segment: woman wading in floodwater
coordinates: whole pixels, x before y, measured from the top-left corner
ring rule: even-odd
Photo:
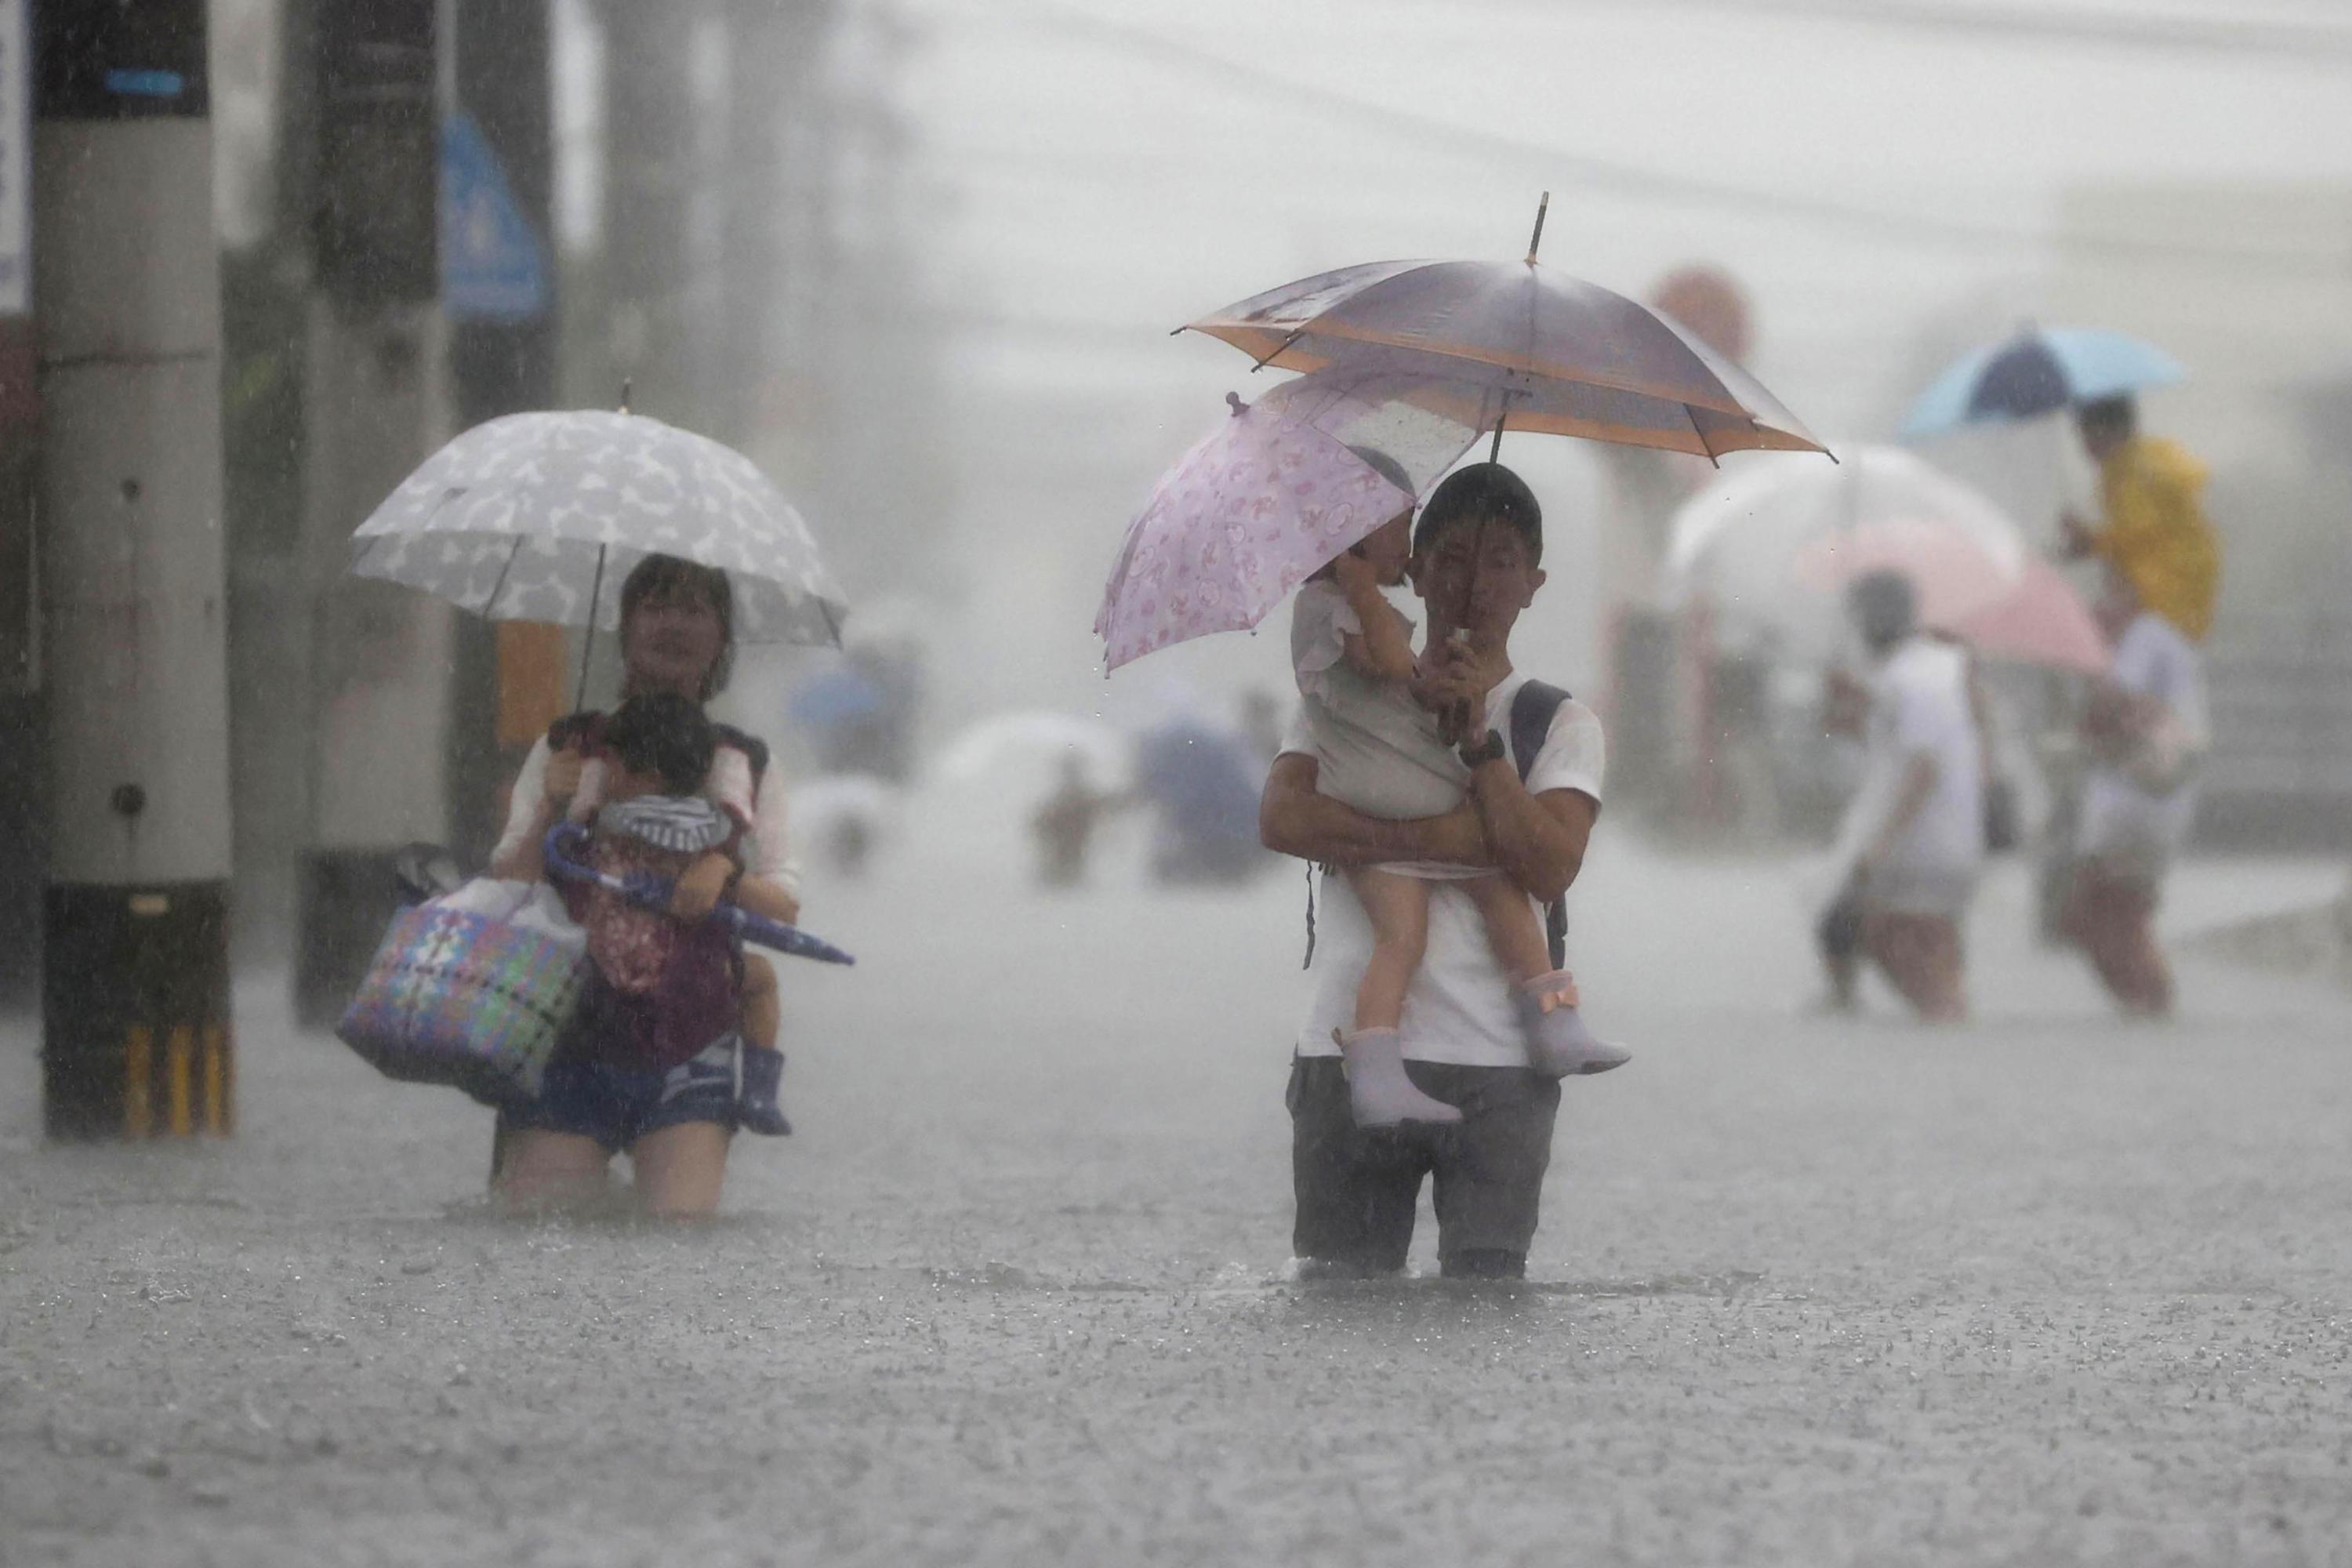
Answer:
[[[719,1204],[730,1140],[743,1119],[742,1041],[730,1028],[676,1061],[652,1045],[642,1005],[592,973],[548,1071],[541,1098],[502,1110],[492,1189],[511,1210],[536,1211],[593,1204],[607,1195],[612,1155],[629,1155],[636,1197],[646,1213],[666,1217],[707,1218]],[[622,698],[671,692],[700,706],[723,689],[733,656],[732,593],[725,573],[677,558],[654,554],[632,569],[621,591]],[[766,747],[750,735],[719,725],[720,750],[703,791],[719,806],[748,802],[749,829],[741,873],[730,896],[748,910],[788,923],[797,917],[797,871],[789,856],[782,782],[766,766]],[[567,718],[534,744],[516,782],[506,830],[490,860],[493,876],[530,879],[542,876],[541,846],[548,830],[565,816],[601,736],[605,715],[588,711]],[[749,778],[721,779],[722,766],[749,763]]]

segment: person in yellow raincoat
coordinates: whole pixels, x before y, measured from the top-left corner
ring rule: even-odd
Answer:
[[[2210,629],[2221,572],[2219,540],[2200,499],[2208,475],[2207,467],[2174,441],[2138,434],[2136,402],[2126,395],[2084,403],[2077,411],[2078,428],[2087,451],[2100,468],[2104,518],[2095,526],[2070,513],[2063,521],[2070,553],[2103,557],[2127,581],[2142,605],[2168,621],[2192,642],[2202,643]]]

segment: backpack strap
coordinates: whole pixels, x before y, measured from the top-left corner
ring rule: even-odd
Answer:
[[[1558,710],[1571,696],[1566,689],[1530,679],[1515,694],[1509,718],[1511,755],[1524,786],[1547,739]],[[1546,908],[1546,933],[1550,962],[1556,970],[1565,965],[1566,910],[1564,898],[1551,901]]]

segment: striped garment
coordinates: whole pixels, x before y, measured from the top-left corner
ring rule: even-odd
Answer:
[[[596,818],[599,835],[617,835],[639,840],[656,848],[684,856],[697,856],[723,847],[737,828],[730,816],[701,796],[644,796],[603,806]]]

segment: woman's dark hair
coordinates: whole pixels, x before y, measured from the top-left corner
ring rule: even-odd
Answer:
[[[1516,473],[1496,462],[1481,462],[1454,471],[1435,489],[1423,509],[1413,539],[1415,552],[1425,551],[1443,531],[1463,522],[1498,522],[1518,532],[1528,547],[1531,562],[1540,562],[1543,543],[1541,509],[1531,489]]]
[[[648,554],[631,570],[621,587],[620,621],[624,635],[634,613],[647,598],[682,595],[702,599],[716,612],[721,634],[721,649],[704,679],[699,700],[706,701],[723,690],[731,673],[735,648],[732,624],[732,590],[724,571],[667,554]]]
[[[661,781],[665,792],[675,796],[699,793],[709,773],[716,752],[716,731],[698,703],[674,691],[641,692],[627,699],[605,724],[603,740],[630,773],[654,775]]]

